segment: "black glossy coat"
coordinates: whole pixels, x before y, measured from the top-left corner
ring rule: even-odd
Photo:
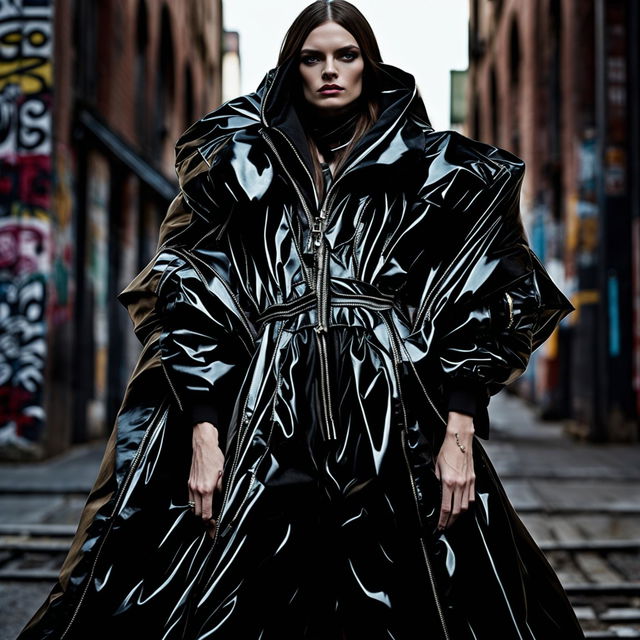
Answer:
[[[434,469],[452,391],[489,397],[524,371],[530,356],[572,308],[528,247],[518,211],[524,162],[506,151],[452,132],[431,129],[412,75],[387,64],[381,115],[335,178],[324,202],[318,202],[300,125],[287,97],[292,66],[272,68],[255,92],[227,102],[190,127],[177,143],[177,170],[181,189],[163,224],[157,255],[120,295],[144,348],[128,385],[103,464],[56,588],[19,638],[113,638],[263,640],[291,638],[349,639],[564,640],[584,637],[557,577],[513,510],[477,436],[473,444],[476,478],[476,503],[448,530],[436,532],[441,488]],[[186,505],[192,422],[209,418],[217,423],[225,453],[224,494],[214,504],[219,523],[212,538]],[[482,401],[476,417],[477,435],[488,437],[488,423]]]

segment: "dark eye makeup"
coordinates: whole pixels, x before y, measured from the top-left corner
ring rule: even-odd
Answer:
[[[346,59],[346,61],[350,62],[358,58],[358,51],[346,51],[340,55],[341,58]],[[319,56],[315,54],[303,54],[300,58],[300,62],[307,64],[311,64],[313,60],[319,59]]]

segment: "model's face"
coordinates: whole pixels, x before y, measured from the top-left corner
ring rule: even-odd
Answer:
[[[334,22],[327,22],[311,31],[302,46],[299,55],[299,66],[305,99],[323,115],[337,115],[361,95],[364,63],[355,39],[346,29]],[[320,91],[324,85],[337,85],[339,89]]]

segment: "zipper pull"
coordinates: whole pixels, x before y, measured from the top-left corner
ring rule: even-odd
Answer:
[[[320,247],[321,243],[320,239],[323,231],[322,226],[322,222],[320,219],[316,218],[312,227],[311,232],[312,237],[314,237],[313,243],[315,247]]]
[[[319,248],[321,244],[321,238],[324,232],[324,228],[326,220],[327,210],[323,207],[320,211],[318,217],[315,218],[312,228],[312,233],[315,237],[314,246]]]
[[[321,239],[323,232],[324,223],[326,215],[324,208],[320,211],[319,215],[314,218],[310,232],[306,252],[312,249],[312,247],[319,248],[321,245]]]

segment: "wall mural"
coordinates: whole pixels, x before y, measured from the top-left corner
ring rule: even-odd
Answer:
[[[0,109],[0,456],[38,455],[43,428],[43,384],[46,349],[45,333],[46,329],[47,285],[50,275],[51,227],[50,212],[52,188],[51,148],[52,134],[51,114],[52,90],[52,0],[0,0]]]

